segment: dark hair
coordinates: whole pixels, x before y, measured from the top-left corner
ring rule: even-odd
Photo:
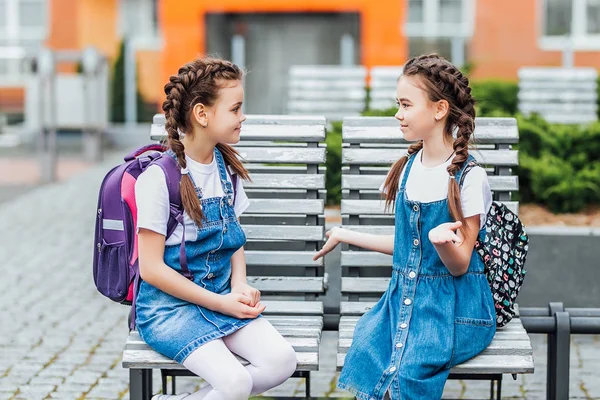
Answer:
[[[464,76],[460,70],[447,60],[436,54],[432,54],[411,58],[404,66],[402,76],[415,77],[417,82],[427,93],[430,101],[435,102],[445,99],[449,105],[448,117],[444,129],[445,134],[451,137],[456,130],[456,138],[453,143],[454,155],[452,162],[447,169],[450,176],[454,177],[468,158],[468,145],[474,130],[475,112],[475,101],[471,94],[468,77]],[[396,194],[399,187],[399,177],[408,160],[408,156],[404,156],[393,164],[384,185],[386,196],[386,208],[392,206],[396,199]],[[459,186],[455,179],[449,179],[448,190],[448,205],[450,214],[454,220],[464,222],[464,217],[462,211]],[[423,146],[423,142],[419,141],[408,148],[408,155],[416,154]]]
[[[176,75],[172,75],[164,88],[166,99],[162,105],[166,119],[165,128],[167,132],[167,145],[176,155],[178,163],[181,168],[186,168],[186,162],[183,144],[180,139],[179,131],[191,134],[190,114],[194,106],[199,103],[209,106],[214,105],[218,97],[224,81],[240,80],[244,77],[242,70],[234,64],[228,61],[209,57],[197,59],[182,66]],[[202,225],[203,215],[194,185],[189,175],[183,175],[181,181],[181,198],[184,209],[198,226]],[[225,161],[241,179],[249,180],[249,174],[238,157],[238,153],[232,146],[220,143],[216,145],[222,154]]]

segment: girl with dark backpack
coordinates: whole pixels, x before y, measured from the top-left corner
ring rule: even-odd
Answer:
[[[492,197],[485,169],[473,165],[460,186],[462,174],[473,159],[468,149],[475,122],[475,104],[467,78],[451,63],[436,55],[425,55],[408,60],[397,83],[398,110],[395,116],[405,139],[414,142],[407,151],[392,167],[381,189],[388,207],[393,206],[395,213],[395,234],[387,236],[368,234],[337,228],[327,232],[328,241],[314,258],[325,255],[341,242],[383,253],[393,255],[392,275],[388,289],[374,307],[359,319],[337,386],[352,393],[359,399],[383,399],[386,395],[393,399],[440,399],[451,368],[479,354],[489,345],[496,331],[495,304],[485,272],[484,261],[475,248],[476,240],[485,241],[487,216],[492,204]]]

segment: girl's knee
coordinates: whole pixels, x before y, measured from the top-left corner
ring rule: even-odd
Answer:
[[[250,397],[253,385],[252,377],[246,369],[243,367],[234,371],[228,371],[225,373],[229,374],[229,379],[226,385],[222,387],[216,388],[221,393],[225,399],[238,400],[246,400]]]
[[[271,358],[267,363],[266,368],[272,372],[272,376],[279,382],[274,382],[275,385],[279,385],[289,378],[296,371],[297,365],[297,356],[293,347],[286,342],[286,345],[278,349],[273,354]]]
[[[297,366],[297,355],[295,351],[291,345],[289,345],[286,350],[281,353],[281,357],[280,361],[282,370],[285,371],[289,378],[296,370]]]

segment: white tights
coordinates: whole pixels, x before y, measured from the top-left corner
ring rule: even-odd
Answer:
[[[209,385],[186,397],[185,400],[247,400],[252,395],[262,393],[281,384],[291,376],[296,369],[297,360],[295,352],[291,346],[265,318],[260,317],[229,336],[209,342],[199,348],[190,354],[183,363],[186,368],[204,379]],[[244,367],[235,357],[234,353],[246,359],[250,364]]]

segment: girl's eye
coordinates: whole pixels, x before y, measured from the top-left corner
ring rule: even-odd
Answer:
[[[404,108],[408,108],[410,106],[408,104],[404,103],[402,103],[402,107]]]
[[[239,106],[237,107],[236,107],[231,111],[238,113],[236,112],[240,109]]]

